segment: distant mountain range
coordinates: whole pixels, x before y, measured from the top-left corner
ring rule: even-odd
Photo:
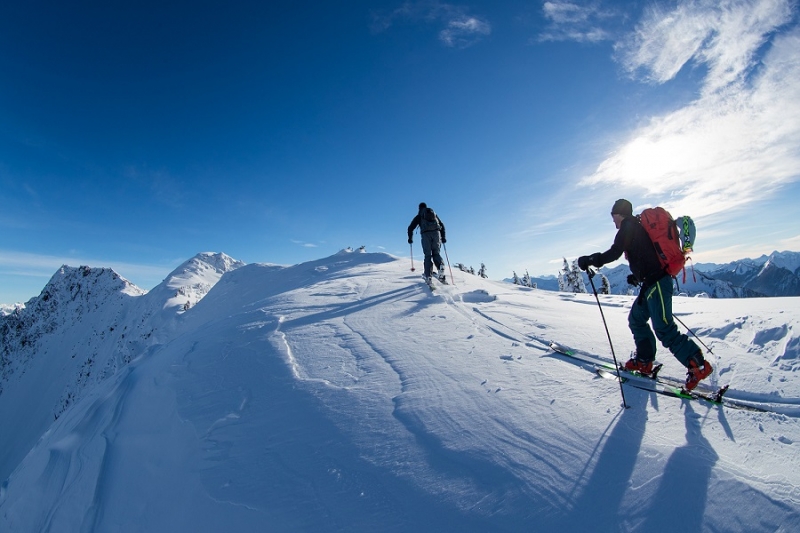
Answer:
[[[694,265],[689,261],[686,270],[686,280],[679,273],[678,280],[679,293],[689,296],[705,296],[713,298],[739,298],[800,296],[800,253],[788,251],[780,252],[776,251],[768,256],[764,255],[755,259],[746,258],[725,264],[701,263]],[[630,273],[627,263],[623,263],[613,268],[601,268],[599,272],[609,279],[612,294],[637,294],[639,290],[627,284],[627,278]],[[557,276],[546,276],[532,279],[539,289],[558,291]],[[585,284],[590,287],[588,277]],[[599,284],[596,280],[595,285],[599,288]]]

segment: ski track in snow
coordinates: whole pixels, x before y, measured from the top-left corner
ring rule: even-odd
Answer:
[[[630,409],[620,409],[619,384],[595,377],[583,367],[553,356],[548,344],[554,340],[610,360],[609,348],[594,296],[551,293],[491,282],[458,272],[454,285],[439,285],[433,293],[399,261],[382,254],[350,253],[290,268],[243,266],[227,274],[181,320],[175,334],[93,390],[54,424],[0,489],[0,524],[12,531],[260,531],[265,529],[316,531],[518,531],[522,530],[671,531],[679,524],[685,531],[792,531],[800,528],[800,423],[792,406],[800,404],[800,379],[796,378],[798,310],[775,312],[774,303],[675,299],[676,313],[712,346],[717,380],[732,382],[737,397],[785,405],[788,414],[740,412],[624,388]],[[632,344],[626,320],[630,297],[606,296],[602,303],[618,359],[625,359]],[[662,350],[659,354],[669,375],[680,375],[681,366]]]

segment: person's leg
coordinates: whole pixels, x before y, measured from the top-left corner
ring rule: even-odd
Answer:
[[[441,247],[441,243],[440,238],[438,232],[433,232],[431,240],[431,253],[433,262],[436,266],[440,274],[442,273],[444,266],[444,262],[440,254]]]
[[[421,242],[423,250],[424,256],[424,276],[427,278],[431,277],[432,267],[432,241],[431,237],[433,233],[430,232],[426,233],[421,233]]]
[[[703,361],[702,350],[686,335],[680,332],[673,318],[672,305],[673,286],[671,277],[666,276],[649,289],[647,295],[647,302],[655,335],[661,342],[684,366],[688,368],[690,359],[694,359],[700,365]]]
[[[645,302],[645,294],[640,294],[634,302],[628,316],[628,322],[629,328],[633,335],[634,341],[636,348],[636,358],[645,363],[654,361],[656,353],[656,339],[648,323],[650,318],[649,309]]]

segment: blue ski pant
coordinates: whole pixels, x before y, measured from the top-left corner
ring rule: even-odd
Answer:
[[[665,275],[657,282],[651,286],[644,288],[630,310],[628,318],[629,327],[632,332],[638,358],[644,361],[651,361],[655,359],[656,351],[656,337],[670,351],[680,363],[687,367],[691,358],[695,358],[699,364],[703,361],[702,352],[699,348],[687,335],[680,332],[673,318],[672,307],[673,286],[671,277]],[[652,323],[652,331],[648,322]]]
[[[427,232],[421,233],[421,243],[424,255],[424,277],[431,277],[432,267],[435,262],[437,269],[441,271],[444,263],[440,255],[441,244],[440,231],[429,231]]]

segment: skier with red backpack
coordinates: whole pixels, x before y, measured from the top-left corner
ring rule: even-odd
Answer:
[[[578,257],[578,267],[585,271],[591,266],[598,268],[620,258],[624,252],[632,273],[627,280],[633,285],[641,285],[640,292],[629,313],[628,322],[636,347],[635,355],[624,365],[626,369],[646,374],[652,372],[656,351],[656,337],[688,370],[685,386],[686,390],[693,390],[700,381],[714,372],[711,364],[705,360],[699,347],[686,335],[681,333],[673,320],[672,307],[673,284],[672,278],[677,272],[661,249],[675,248],[675,243],[652,238],[638,216],[633,216],[632,203],[621,198],[612,207],[611,216],[618,231],[611,247],[606,252]],[[661,217],[666,215],[670,224],[675,225],[669,214],[662,210],[652,213]],[[678,239],[677,233],[664,239]],[[680,267],[684,263],[681,256]],[[647,322],[652,322],[652,330]]]

